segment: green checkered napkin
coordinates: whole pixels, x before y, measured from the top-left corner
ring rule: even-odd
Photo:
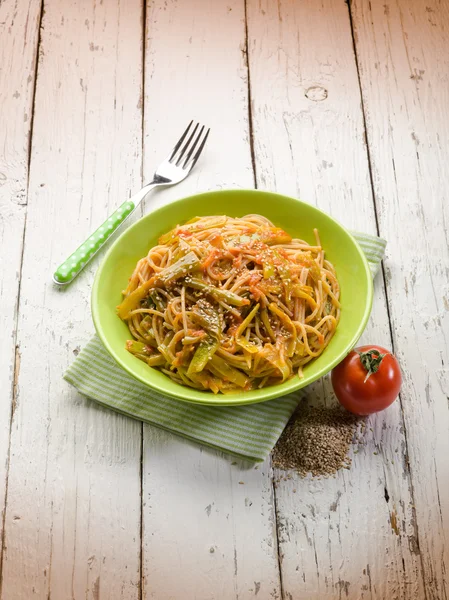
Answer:
[[[162,428],[199,443],[254,461],[263,461],[274,446],[304,393],[303,390],[271,401],[247,406],[229,407],[213,407],[190,404],[161,395],[134,379],[118,365],[105,349],[98,338],[94,335],[64,375],[65,380],[75,386],[79,392],[105,406],[126,415]],[[386,242],[378,237],[352,232],[368,259],[373,277],[377,272],[384,254]]]

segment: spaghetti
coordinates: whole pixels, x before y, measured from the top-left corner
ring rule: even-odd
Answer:
[[[133,338],[125,345],[131,353],[151,366],[159,369],[177,383],[201,390],[226,393],[256,389],[285,381],[296,374],[301,377],[304,366],[323,352],[334,334],[340,318],[339,286],[333,266],[325,258],[317,230],[314,230],[316,242],[313,246],[300,239],[294,239],[263,216],[251,214],[241,218],[222,216],[197,217],[165,234],[143,259],[139,260],[126,288],[123,301],[117,308],[119,317],[126,321]]]

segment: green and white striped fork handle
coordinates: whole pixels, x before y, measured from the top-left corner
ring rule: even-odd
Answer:
[[[110,237],[137,207],[151,190],[159,184],[151,183],[142,188],[139,192],[123,203],[91,236],[57,268],[53,276],[53,281],[59,285],[66,285],[72,282],[75,278],[93,257],[103,246]]]

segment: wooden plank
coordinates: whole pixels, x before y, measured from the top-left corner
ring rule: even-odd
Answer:
[[[449,53],[449,11],[447,3],[431,0],[425,2],[388,1],[380,4],[357,0],[351,3],[366,118],[375,194],[381,233],[390,240],[386,269],[389,302],[395,346],[404,374],[402,401],[406,425],[417,522],[427,598],[440,600],[449,596],[449,493],[449,405],[448,346],[449,316],[448,187],[447,150],[449,146],[449,125],[447,121]]]
[[[139,0],[131,0],[124,5],[117,0],[73,3],[47,0],[42,23],[35,108],[28,209],[19,312],[18,344],[22,362],[17,384],[17,404],[12,425],[10,473],[5,528],[5,552],[3,570],[3,598],[91,598],[138,599],[140,583],[140,478],[141,424],[105,410],[79,396],[62,379],[63,372],[93,331],[89,310],[89,298],[95,262],[67,289],[57,289],[50,280],[56,265],[85,238],[130,191],[139,187],[141,178],[142,9]]]
[[[145,426],[143,473],[144,478],[143,547],[144,598],[192,600],[202,598],[232,599],[257,597],[264,600],[280,598],[272,489],[268,463],[256,469],[153,428]],[[201,3],[195,11],[190,3],[159,0],[148,4],[145,115],[145,176],[150,178],[168,143],[176,140],[186,123],[195,118],[211,127],[211,134],[203,156],[191,176],[180,185],[153,196],[148,203],[154,206],[191,193],[224,187],[254,187],[250,152],[247,95],[247,71],[245,61],[244,3],[240,0]]]
[[[29,139],[30,135],[40,14],[40,2],[31,2],[27,6],[17,0],[6,0],[0,4],[0,162],[0,268],[0,332],[0,387],[2,394],[0,405],[0,537],[3,541],[3,523],[7,477],[11,414],[14,397],[14,375],[16,359],[15,347],[16,343],[17,301],[20,277],[28,184]],[[3,547],[1,543],[0,552],[0,580],[1,576],[1,558]]]
[[[331,214],[348,227],[372,233],[377,232],[364,136],[363,116],[347,6],[327,0],[317,3],[312,0],[278,2],[248,0],[249,57],[256,173],[259,186],[303,198]],[[365,444],[354,458],[352,469],[327,480],[302,479],[294,475],[291,480],[279,481],[276,491],[277,518],[284,598],[331,599],[338,598],[414,598],[421,600],[424,596],[420,559],[413,516],[413,506],[400,404],[396,403],[385,412],[369,419]],[[382,279],[377,278],[372,318],[362,341],[392,346]],[[311,387],[308,399],[312,404],[333,403],[330,383],[326,380]],[[284,473],[275,471],[277,481]]]

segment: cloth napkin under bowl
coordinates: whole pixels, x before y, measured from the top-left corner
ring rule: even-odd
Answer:
[[[202,444],[227,452],[252,461],[263,461],[273,448],[300,400],[304,396],[306,388],[294,393],[274,400],[252,405],[232,407],[214,407],[190,404],[161,395],[136,380],[121,368],[108,353],[97,336],[94,336],[80,353],[64,375],[64,379],[74,386],[80,393],[109,408],[133,418],[146,422]],[[386,244],[385,240],[371,235],[353,232],[352,233],[367,257],[373,277],[377,274],[383,256]]]

